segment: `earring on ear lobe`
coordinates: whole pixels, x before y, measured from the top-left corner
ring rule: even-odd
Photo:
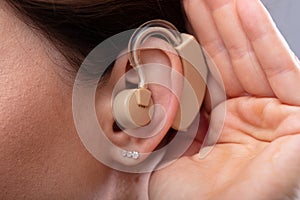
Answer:
[[[137,71],[139,78],[139,84],[137,89],[125,90],[121,91],[115,98],[113,104],[113,112],[116,122],[124,128],[136,128],[144,126],[150,123],[151,119],[150,109],[153,105],[153,101],[151,97],[151,91],[147,89],[146,80],[145,75],[141,66],[140,55],[140,51],[139,49],[146,40],[150,37],[158,37],[164,39],[175,48],[181,59],[182,63],[184,76],[188,83],[184,83],[181,97],[180,98],[180,108],[173,123],[172,127],[177,130],[186,130],[191,124],[197,115],[199,111],[204,98],[206,87],[207,68],[201,47],[200,46],[193,36],[186,34],[180,34],[174,25],[164,20],[153,20],[144,24],[133,33],[128,45],[128,49],[130,54],[129,58],[131,66]],[[196,99],[192,98],[196,95]],[[190,89],[189,83],[192,88]]]
[[[136,160],[139,159],[140,155],[139,152],[135,151],[129,151],[123,150],[122,153],[121,153],[123,157],[131,158]]]

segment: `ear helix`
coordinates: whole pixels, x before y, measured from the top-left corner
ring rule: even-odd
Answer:
[[[153,104],[151,97],[151,92],[147,88],[145,75],[141,66],[140,55],[140,51],[139,49],[148,38],[152,36],[164,39],[173,46],[181,58],[184,76],[188,83],[184,83],[182,94],[180,98],[180,108],[173,123],[172,127],[177,130],[186,130],[191,124],[198,113],[204,98],[206,86],[207,69],[204,57],[200,46],[192,35],[184,34],[180,34],[176,28],[169,22],[162,20],[153,20],[144,24],[133,33],[128,45],[128,49],[130,54],[129,58],[131,66],[137,71],[139,78],[139,85],[137,89],[127,90],[121,91],[115,98],[113,104],[113,112],[116,122],[124,128],[135,128],[144,126],[150,123],[151,119],[151,107]],[[188,85],[191,85],[192,91],[190,90]],[[192,98],[196,95],[196,99]]]

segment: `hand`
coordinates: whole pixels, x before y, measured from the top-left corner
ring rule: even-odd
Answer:
[[[292,199],[296,197],[300,181],[300,79],[299,63],[279,33],[266,10],[258,0],[184,0],[184,6],[190,24],[195,35],[206,50],[219,70],[223,79],[228,100],[220,105],[226,104],[226,111],[224,127],[217,143],[210,154],[201,160],[198,154],[182,157],[169,166],[153,173],[150,183],[149,191],[150,199],[288,199]],[[211,120],[223,113],[218,113],[218,106],[211,112]]]

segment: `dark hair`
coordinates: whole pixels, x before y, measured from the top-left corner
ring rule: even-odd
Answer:
[[[49,40],[53,42],[58,49],[67,59],[74,68],[77,69],[85,57],[91,50],[108,37],[129,29],[136,28],[143,23],[152,19],[164,19],[169,21],[175,25],[181,32],[185,32],[185,21],[180,0],[70,0],[6,0],[10,5],[18,11],[17,14],[29,25],[41,31]]]

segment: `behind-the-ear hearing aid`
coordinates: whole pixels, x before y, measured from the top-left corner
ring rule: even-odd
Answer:
[[[135,128],[145,126],[150,123],[151,119],[150,109],[153,105],[153,101],[151,97],[151,91],[147,89],[147,86],[145,82],[145,75],[140,67],[139,53],[138,48],[151,36],[161,37],[171,44],[177,52],[181,59],[183,68],[183,75],[190,85],[184,82],[181,96],[180,97],[180,108],[178,111],[172,126],[175,130],[187,130],[199,112],[199,110],[203,101],[206,89],[206,85],[207,69],[206,64],[201,47],[194,37],[192,35],[181,33],[181,35],[172,24],[163,20],[153,20],[144,24],[138,29],[134,33],[131,38],[128,46],[130,54],[130,63],[137,71],[140,81],[137,89],[124,90],[117,94],[113,102],[113,112],[116,122],[124,128]],[[191,94],[190,86],[192,87],[194,94]],[[196,100],[192,100],[192,96],[196,96]]]

